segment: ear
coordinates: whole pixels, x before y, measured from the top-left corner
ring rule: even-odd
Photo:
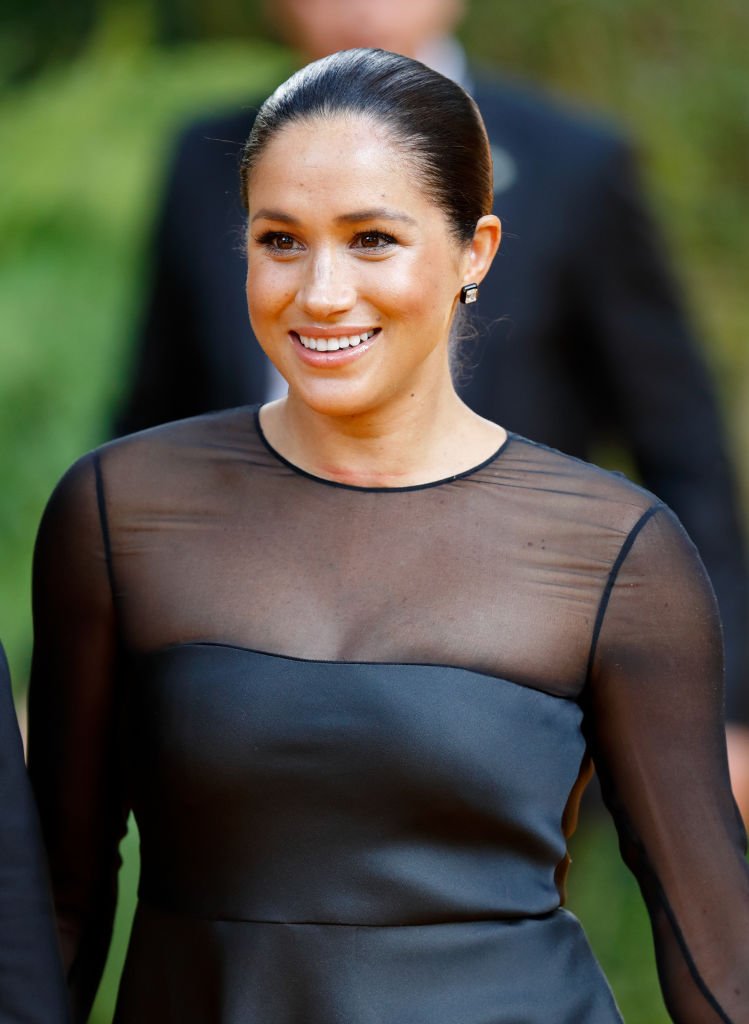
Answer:
[[[480,283],[486,275],[500,244],[501,236],[501,222],[494,214],[483,216],[478,220],[474,234],[465,255],[463,278],[463,284]]]

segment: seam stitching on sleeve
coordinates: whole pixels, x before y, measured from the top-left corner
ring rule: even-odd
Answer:
[[[718,1015],[724,1024],[732,1024],[732,1020],[724,1010],[705,982],[692,956],[676,917],[658,876],[651,867],[654,883],[660,899],[661,904],[670,924],[687,965],[690,974],[696,986],[707,1002]]]
[[[703,997],[724,1024],[733,1024],[733,1020],[727,1014],[705,981],[693,958],[677,918],[658,875],[648,855],[647,848],[632,825],[629,816],[617,799],[617,816],[622,823],[630,843],[637,852],[641,870],[648,876],[650,883],[654,888],[657,900],[665,914],[685,963],[695,985]]]
[[[109,526],[106,508],[106,503],[100,457],[96,451],[93,455],[93,462],[95,474],[96,492],[98,512],[108,578],[113,607],[117,608],[116,590],[112,556]]]
[[[637,537],[645,525],[653,516],[657,512],[667,507],[660,502],[649,507],[640,517],[629,531],[611,568],[600,600],[593,631],[585,675],[586,683],[589,680],[603,623],[612,591],[618,574]]]

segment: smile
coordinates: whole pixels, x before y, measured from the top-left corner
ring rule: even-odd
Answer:
[[[368,331],[348,336],[328,337],[309,337],[301,334],[297,335],[301,343],[306,349],[323,352],[329,352],[356,346],[371,339],[376,334],[376,328]]]

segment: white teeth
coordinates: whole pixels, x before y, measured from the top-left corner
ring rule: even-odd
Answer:
[[[363,341],[367,341],[376,333],[374,329],[357,335],[347,336],[343,336],[335,338],[313,338],[299,334],[298,336],[303,346],[308,349],[319,351],[336,351],[350,347],[355,347]]]

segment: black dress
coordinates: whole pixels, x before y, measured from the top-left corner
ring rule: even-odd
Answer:
[[[652,917],[664,994],[674,1020],[694,1024],[749,1022],[749,877],[743,856],[743,832],[728,789],[722,718],[721,643],[713,596],[693,547],[671,513],[646,492],[611,474],[513,435],[492,458],[460,476],[422,486],[375,489],[332,484],[293,467],[267,445],[253,410],[240,409],[160,427],[110,444],[77,462],[54,493],[42,523],[34,568],[36,636],[31,692],[32,768],[50,854],[59,918],[72,961],[70,980],[78,1021],[85,1020],[106,951],[114,897],[118,839],[132,807],[142,836],[139,901],[115,1019],[125,1024],[611,1024],[621,1017],[576,919],[562,908],[569,836],[592,752],[619,830],[624,857],[637,875]]]

